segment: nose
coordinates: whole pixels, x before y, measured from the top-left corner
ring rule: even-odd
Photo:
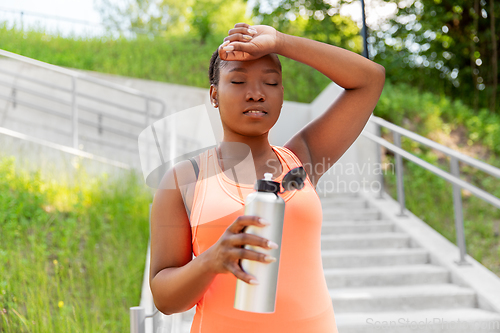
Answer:
[[[246,100],[249,101],[264,101],[265,99],[265,93],[262,86],[259,82],[255,82],[248,85],[248,87],[249,87],[246,94]]]

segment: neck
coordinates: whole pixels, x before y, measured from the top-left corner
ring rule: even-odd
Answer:
[[[266,172],[272,172],[275,178],[280,175],[282,171],[281,165],[279,160],[268,141],[266,135],[265,140],[255,140],[255,136],[250,141],[248,137],[244,142],[240,141],[226,141],[226,137],[220,142],[217,152],[220,166],[223,171],[236,167],[239,173],[239,178],[247,180],[245,181],[239,180],[243,183],[253,183],[255,180],[255,172],[260,180]]]
[[[249,155],[250,150],[253,160],[257,161],[268,158],[271,153],[273,153],[271,146],[268,140],[268,131],[262,135],[253,137],[228,135],[226,132],[223,139],[219,145],[219,152],[221,152],[223,158],[227,156],[232,157],[241,157],[242,159]]]

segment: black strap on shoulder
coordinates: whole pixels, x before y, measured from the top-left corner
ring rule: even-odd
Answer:
[[[196,179],[198,179],[199,169],[197,164],[194,158],[189,158],[189,160],[190,160],[192,164],[196,175]]]

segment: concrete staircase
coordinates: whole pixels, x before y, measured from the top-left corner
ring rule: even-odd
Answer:
[[[442,244],[443,236],[423,237],[421,226],[407,228],[384,215],[390,205],[376,204],[362,195],[345,193],[322,197],[323,212],[322,243],[322,256],[324,271],[340,333],[367,332],[463,332],[500,333],[500,296],[500,287],[496,277],[484,278],[487,274],[486,269],[464,270],[457,272],[455,266],[436,265],[435,249],[449,249],[448,254],[455,250]],[[21,75],[33,79],[43,79],[68,88],[69,81],[64,81],[56,74],[0,58],[0,94],[0,126],[71,147],[70,96],[67,90],[47,86],[33,94],[33,82],[23,82]],[[139,169],[137,135],[146,125],[137,126],[120,124],[119,131],[100,132],[96,127],[80,126],[80,136],[85,151],[127,163]],[[208,102],[206,89],[186,87],[100,75],[105,78],[155,94],[174,110],[181,110]],[[279,145],[283,143],[305,123],[311,119],[308,106],[289,102],[275,131],[276,139],[270,141]],[[97,87],[86,87],[80,84],[78,99],[81,120],[100,122],[95,113],[89,114],[88,108],[102,108],[85,100],[84,95],[95,96],[119,102],[138,109],[144,106],[144,101],[122,96]],[[159,313],[146,322],[156,321],[154,332],[189,332],[195,308],[183,313],[167,317]],[[359,156],[369,156],[370,145],[363,143],[350,148],[343,157],[347,161],[360,163]],[[320,113],[331,103],[331,92],[325,90],[319,100],[311,105],[310,109]],[[460,273],[463,280],[472,281],[474,276],[480,275],[471,288],[455,283]],[[32,105],[57,112],[66,116],[51,116]],[[122,114],[121,110],[105,109],[108,116]],[[46,100],[42,95],[56,97],[58,101]],[[117,124],[103,120],[103,125],[111,127]],[[123,140],[124,132],[133,138],[128,141]],[[487,304],[485,294],[496,300]],[[5,71],[14,71],[16,75],[5,75]],[[140,115],[138,119],[127,118],[142,124]],[[295,121],[284,121],[284,116]],[[433,247],[430,242],[440,243]]]
[[[430,264],[428,250],[415,246],[409,235],[395,230],[393,223],[374,207],[370,207],[369,202],[356,194],[342,194],[322,198],[324,218],[322,232],[323,265],[326,279],[335,312],[339,332],[344,333],[372,332],[378,330],[401,333],[406,332],[500,332],[500,315],[477,308],[476,295],[474,290],[450,283],[449,271],[442,267]],[[468,324],[477,328],[464,329]]]
[[[450,272],[445,268],[430,263],[429,253],[426,249],[415,246],[410,235],[397,231],[394,224],[360,195],[346,193],[321,198],[324,217],[322,231],[322,257],[325,276],[336,316],[338,331],[342,333],[364,333],[380,331],[387,333],[415,333],[430,332],[443,333],[468,332],[500,333],[500,314],[478,308],[475,290],[451,283]],[[178,329],[171,332],[189,333],[195,307],[185,313],[177,314]]]

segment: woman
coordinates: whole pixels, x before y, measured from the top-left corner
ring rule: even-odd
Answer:
[[[210,97],[214,107],[218,106],[225,136],[220,145],[197,156],[194,163],[183,161],[167,172],[163,181],[176,190],[158,190],[154,198],[152,210],[150,285],[157,308],[165,314],[182,312],[198,305],[190,332],[305,332],[326,333],[337,332],[333,309],[322,270],[320,243],[322,212],[319,198],[314,190],[319,179],[344,153],[361,133],[379,98],[385,81],[385,71],[383,67],[355,53],[327,44],[282,33],[269,26],[237,23],[211,58],[210,75]],[[267,171],[273,174],[273,180],[280,182],[287,171],[302,164],[307,172],[305,187],[282,195],[286,202],[285,219],[280,251],[278,286],[275,312],[262,314],[233,309],[236,280],[240,279],[247,283],[258,283],[251,275],[243,271],[239,263],[241,259],[254,260],[264,263],[275,262],[275,258],[266,257],[265,252],[277,247],[266,239],[242,232],[246,226],[265,227],[265,222],[254,216],[244,216],[244,199],[253,189],[254,179],[262,179]],[[276,53],[311,66],[345,89],[341,95],[322,115],[305,126],[282,147],[269,145],[268,133],[278,119],[283,101],[283,89],[280,63]],[[239,172],[237,176],[232,169],[248,154],[254,163],[247,164],[254,172]],[[249,148],[234,164],[222,156],[237,156],[238,147]],[[261,247],[261,252],[244,249],[245,244]],[[195,171],[199,165],[199,176]]]

